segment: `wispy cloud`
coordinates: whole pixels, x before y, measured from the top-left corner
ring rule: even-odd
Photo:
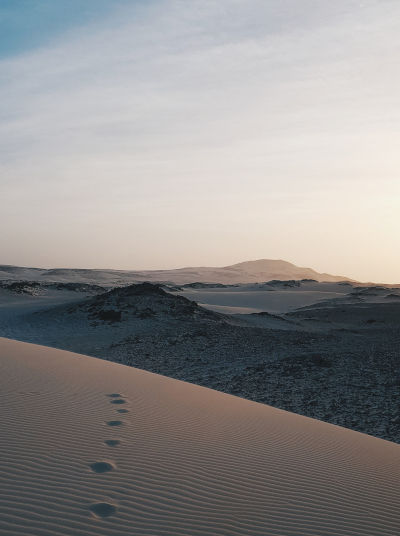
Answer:
[[[2,148],[3,218],[12,223],[12,243],[23,243],[24,221],[31,221],[30,231],[39,240],[36,263],[123,266],[145,266],[206,261],[211,250],[210,264],[263,255],[287,257],[328,269],[314,247],[321,235],[309,224],[317,219],[326,227],[330,245],[336,252],[343,241],[341,221],[348,227],[357,207],[342,210],[348,196],[383,199],[398,192],[398,142],[400,78],[398,60],[400,44],[396,25],[400,12],[398,1],[357,1],[322,2],[314,0],[254,0],[182,1],[164,0],[124,9],[53,42],[50,46],[0,62],[2,115],[0,138]],[[308,236],[301,252],[291,234],[294,225],[303,236]],[[80,246],[56,247],[57,240],[66,240],[73,231]],[[122,244],[130,244],[137,254],[121,253]],[[237,237],[252,236],[239,251]],[[14,262],[23,262],[24,256],[13,249]],[[269,230],[278,222],[279,229],[273,238]],[[358,237],[348,228],[349,244]],[[84,243],[98,244],[85,253]],[[162,246],[169,239],[169,254]],[[94,228],[102,239],[94,239]]]

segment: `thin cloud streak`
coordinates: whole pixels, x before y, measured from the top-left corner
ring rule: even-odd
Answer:
[[[113,17],[70,34],[52,46],[0,62],[2,115],[0,131],[4,205],[0,222],[11,230],[6,242],[0,244],[8,262],[72,266],[155,267],[188,264],[224,264],[249,257],[282,257],[326,271],[334,271],[358,278],[392,280],[400,267],[391,245],[397,231],[385,216],[387,201],[398,194],[398,142],[400,77],[397,59],[400,46],[396,25],[400,11],[398,2],[276,2],[278,1],[158,1],[145,8],[120,11]],[[365,266],[369,247],[364,244],[354,260],[345,253],[362,240],[362,233],[379,232],[373,255],[385,259],[385,266]],[[369,206],[372,199],[381,210],[376,227],[367,217],[361,230],[351,222],[366,217],[359,202]],[[23,254],[27,219],[38,246],[34,252]],[[321,234],[315,225],[325,229],[325,244],[320,244]],[[68,233],[76,234],[76,243],[69,244]],[[89,241],[98,245],[85,251],[83,245]],[[298,233],[304,238],[301,250],[298,246]]]

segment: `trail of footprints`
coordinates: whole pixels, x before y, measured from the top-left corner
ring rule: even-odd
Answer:
[[[89,509],[97,518],[105,518],[111,516],[117,512],[117,507],[111,503],[103,502],[91,504]],[[110,472],[116,469],[116,465],[108,461],[97,461],[90,464],[90,468],[93,472],[98,474]],[[129,413],[129,410],[125,408],[119,408],[119,406],[126,404],[126,401],[120,393],[113,393],[106,395],[110,400],[110,404],[116,405],[116,413],[123,414]],[[108,439],[103,442],[108,446],[113,448],[118,446],[122,442],[118,439]],[[109,420],[106,424],[111,427],[118,427],[123,425],[123,420]]]

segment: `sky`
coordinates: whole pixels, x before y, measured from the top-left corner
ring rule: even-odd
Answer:
[[[0,263],[29,266],[134,269],[157,269],[190,266],[220,266],[261,258],[278,259],[363,281],[400,282],[400,2],[394,0],[55,0],[0,0]]]

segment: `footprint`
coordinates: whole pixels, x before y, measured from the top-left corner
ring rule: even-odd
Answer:
[[[129,413],[129,410],[125,409],[117,409],[117,412],[120,413]]]
[[[120,398],[122,395],[118,393],[110,393],[112,394],[108,394],[107,396],[113,398]]]
[[[122,421],[118,420],[111,420],[113,421],[108,421],[107,424],[109,426],[120,426],[124,423]]]
[[[106,444],[111,447],[114,447],[120,444],[120,440],[114,440],[110,439],[112,440],[105,440],[105,444]]]
[[[102,503],[98,503],[92,504],[89,508],[92,513],[99,517],[108,517],[116,513],[117,512],[117,508],[113,504],[104,502]]]
[[[124,399],[120,398],[116,399],[115,399],[110,402],[113,404],[124,404],[127,402]]]
[[[94,473],[103,473],[111,471],[115,468],[113,465],[107,462],[95,462],[90,465],[90,467]]]

